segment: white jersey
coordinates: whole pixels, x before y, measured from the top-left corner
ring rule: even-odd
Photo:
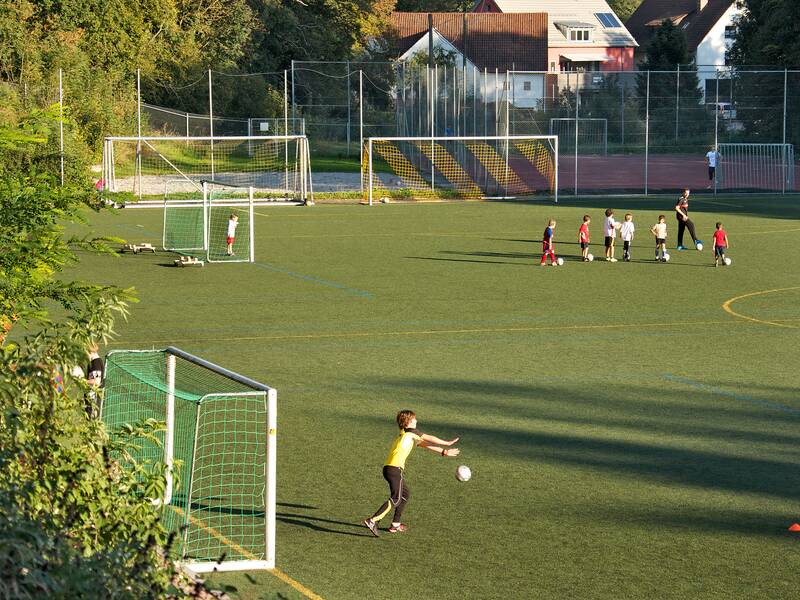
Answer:
[[[719,155],[717,152],[712,150],[707,153],[706,156],[708,162],[708,166],[714,168],[717,166]]]
[[[621,223],[620,234],[623,241],[631,241],[635,231],[635,227],[633,221],[625,221]]]
[[[653,226],[653,230],[657,239],[666,239],[667,235],[667,227],[666,223],[658,223]]]
[[[235,237],[235,233],[238,222],[237,220],[230,219],[228,222],[227,233],[227,237]]]
[[[613,216],[605,217],[604,228],[604,235],[607,237],[615,237],[616,231],[619,227],[619,224],[614,220]]]

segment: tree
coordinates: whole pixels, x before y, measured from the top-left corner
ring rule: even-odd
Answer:
[[[87,417],[85,404],[89,388],[81,378],[72,376],[70,366],[84,363],[89,341],[109,339],[115,318],[126,315],[133,291],[65,278],[64,268],[76,261],[76,250],[110,252],[108,244],[114,240],[90,235],[64,237],[63,224],[84,225],[84,210],[103,210],[105,205],[93,189],[58,185],[53,176],[39,172],[24,159],[6,161],[0,176],[0,571],[0,598],[116,598],[125,599],[202,597],[202,587],[193,586],[168,560],[173,537],[160,523],[159,513],[148,498],[159,497],[165,484],[163,463],[134,460],[137,439],[152,439],[165,425],[150,421],[126,426],[111,439],[99,421]],[[35,154],[31,147],[48,143],[57,114],[34,112],[13,126],[0,126],[0,148],[5,155]]]
[[[701,107],[702,94],[696,73],[693,69],[678,70],[690,62],[685,33],[666,18],[655,32],[646,50],[646,57],[639,69],[643,73],[637,74],[637,94],[639,99],[639,114],[644,119],[649,113],[649,130],[657,148],[659,139],[674,150],[674,142],[679,141],[685,145],[705,145],[709,142],[705,138],[705,124],[709,117]]]
[[[609,0],[609,5],[624,24],[628,19],[639,6],[642,2],[642,0]]]
[[[800,38],[797,25],[800,20],[800,4],[794,0],[744,0],[744,14],[736,22],[733,45],[728,53],[729,62],[737,67],[733,69],[732,82],[733,99],[736,104],[737,118],[745,129],[737,134],[742,141],[770,143],[783,142],[785,131],[787,143],[800,144],[800,95],[795,92],[800,86],[800,73],[784,73],[783,69],[797,69],[800,64]]]

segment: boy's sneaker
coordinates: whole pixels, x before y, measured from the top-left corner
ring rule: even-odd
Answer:
[[[611,262],[618,262],[618,259],[611,257],[613,258],[607,259]]]
[[[407,525],[400,523],[400,524],[396,526],[393,525],[387,530],[391,533],[399,533],[406,532],[408,528]]]
[[[377,524],[373,520],[368,518],[362,522],[372,533],[375,537],[379,537],[378,529]]]
[[[680,245],[676,247],[676,250],[681,251],[686,250],[686,247]]]

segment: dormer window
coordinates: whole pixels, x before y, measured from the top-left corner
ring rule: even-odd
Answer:
[[[589,23],[576,21],[574,22],[559,22],[555,23],[556,26],[566,39],[572,42],[591,42],[593,35],[594,25]]]
[[[569,37],[570,41],[591,41],[591,29],[587,28],[569,28]]]

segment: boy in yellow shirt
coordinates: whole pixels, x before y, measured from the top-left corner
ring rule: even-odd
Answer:
[[[438,453],[444,457],[451,456],[458,456],[461,450],[449,447],[458,442],[458,438],[448,441],[423,433],[416,429],[417,425],[416,413],[409,410],[402,410],[397,414],[396,421],[401,431],[393,444],[383,468],[383,475],[389,485],[390,498],[384,502],[373,516],[363,521],[364,525],[371,531],[374,536],[378,536],[378,523],[394,507],[394,514],[389,533],[405,532],[408,527],[399,520],[410,497],[410,491],[403,476],[406,461],[412,450],[417,445]]]

